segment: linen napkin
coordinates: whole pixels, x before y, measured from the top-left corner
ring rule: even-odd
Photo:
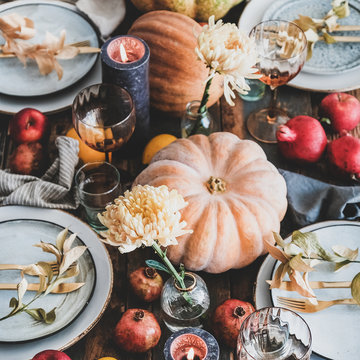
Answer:
[[[101,34],[103,39],[106,39],[117,27],[123,20],[125,16],[126,9],[124,0],[78,0],[76,3],[77,8],[86,14],[97,26]]]
[[[78,162],[78,157],[79,145],[77,140],[65,136],[61,136],[56,139],[55,144],[58,150],[58,156],[46,172],[41,178],[35,176],[14,174],[0,169],[0,205],[23,205],[47,208],[74,209],[79,206],[79,201],[72,186],[75,169]]]
[[[327,183],[285,170],[279,168],[279,171],[285,179],[288,190],[288,207],[287,214],[294,225],[300,227],[320,221],[340,219],[353,220],[360,218],[360,186],[339,186],[328,184]]]

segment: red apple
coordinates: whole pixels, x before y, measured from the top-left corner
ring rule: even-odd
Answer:
[[[31,359],[34,360],[70,360],[72,359],[63,352],[55,350],[45,350],[43,351],[38,353]]]
[[[35,142],[40,140],[44,137],[47,132],[48,128],[48,120],[46,116],[40,111],[33,108],[25,108],[20,111],[14,115],[10,122],[9,129],[10,135],[16,143],[26,143]]]
[[[321,102],[320,107],[320,114],[325,117],[330,119],[331,125],[334,131],[339,132],[344,130],[348,131],[353,129],[357,126],[360,121],[360,101],[355,97],[349,94],[343,93],[335,93],[327,95]]]

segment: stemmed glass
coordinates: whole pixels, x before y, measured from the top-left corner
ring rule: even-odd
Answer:
[[[80,91],[75,98],[72,107],[72,117],[74,127],[80,138],[90,147],[98,151],[105,152],[107,162],[109,162],[109,153],[120,148],[129,140],[134,131],[136,122],[135,109],[132,99],[128,91],[117,85],[113,84],[94,84]]]
[[[286,123],[289,118],[286,112],[276,106],[278,86],[285,84],[296,76],[300,71],[305,63],[307,51],[307,41],[304,32],[294,23],[282,20],[269,20],[260,23],[251,30],[249,36],[254,39],[258,53],[258,61],[256,67],[262,76],[260,80],[271,87],[271,99],[269,107],[256,112],[251,113],[247,120],[247,126],[250,133],[253,137],[260,141],[268,143],[276,143],[276,131],[279,125]]]

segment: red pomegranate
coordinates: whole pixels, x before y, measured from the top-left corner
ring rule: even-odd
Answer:
[[[255,311],[253,305],[247,302],[236,299],[228,299],[217,307],[212,317],[212,328],[217,339],[220,341],[233,348],[235,348],[240,328],[242,323],[246,318],[250,314]]]
[[[137,353],[143,353],[156,346],[160,339],[161,335],[161,329],[154,315],[150,311],[134,308],[136,309],[128,309],[123,315],[117,324],[115,328],[114,336],[116,344],[122,349],[128,352]]]
[[[155,300],[160,297],[161,291],[163,287],[163,280],[159,273],[153,268],[149,267],[141,267],[131,273],[129,277],[129,281],[132,289],[135,294],[141,299],[146,302],[151,302]]]

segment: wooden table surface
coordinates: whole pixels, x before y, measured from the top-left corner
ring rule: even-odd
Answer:
[[[108,247],[114,269],[114,282],[113,291],[110,303],[103,316],[98,323],[90,332],[74,345],[64,351],[74,360],[96,360],[102,357],[111,356],[119,360],[144,359],[164,359],[162,354],[165,341],[171,334],[161,321],[159,315],[160,306],[159,300],[149,305],[141,302],[132,295],[127,279],[129,273],[139,267],[144,265],[144,260],[157,257],[150,249],[139,249],[127,255],[121,255],[116,248]],[[162,328],[162,336],[160,342],[153,350],[141,355],[135,355],[127,354],[118,349],[113,340],[113,330],[122,313],[128,308],[135,307],[147,309],[155,313],[159,320]],[[211,302],[210,314],[220,303],[229,298],[236,298],[254,303],[253,294],[257,273],[264,257],[261,257],[245,268],[238,270],[231,270],[225,273],[216,275],[204,273],[198,273],[205,281],[210,292]],[[245,120],[248,114],[255,109],[265,107],[269,100],[269,90],[261,101],[253,102],[245,102],[237,97],[234,107],[229,106],[223,98],[211,109],[216,115],[221,124],[223,131],[229,131],[237,135],[241,138],[251,138],[246,129]],[[326,94],[306,92],[285,86],[280,89],[280,105],[288,111],[291,116],[302,114],[317,117],[319,103]],[[323,166],[308,168],[300,168],[284,161],[278,153],[276,145],[267,145],[261,144],[270,159],[276,166],[304,173],[317,178],[332,180]],[[170,133],[180,136],[179,119],[164,119],[164,115],[151,111],[151,136],[161,133]],[[71,126],[71,114],[69,109],[60,113],[49,116],[51,123],[51,144],[57,135],[64,134]],[[1,115],[0,128],[0,168],[6,168],[6,163],[12,148],[12,144],[7,135],[7,126],[10,116]],[[126,170],[132,179],[141,169],[139,159],[125,160],[115,156],[114,162],[121,170]],[[233,359],[232,349],[222,346],[220,360]],[[295,228],[288,224],[281,231],[282,235],[286,235]],[[350,92],[360,100],[360,90]],[[127,19],[124,28],[128,27],[132,20]],[[236,21],[242,8],[238,6]],[[120,27],[117,33],[125,33]],[[230,13],[227,20],[232,21]],[[204,327],[211,332],[208,326]]]

